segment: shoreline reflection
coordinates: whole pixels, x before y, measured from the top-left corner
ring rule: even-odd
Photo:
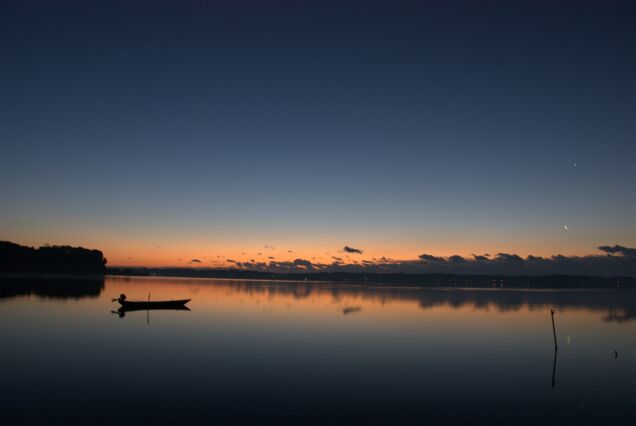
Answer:
[[[42,298],[61,299],[71,299],[96,298],[100,296],[105,286],[105,276],[99,276],[81,277],[69,276],[0,276],[0,300],[5,299],[9,299],[22,296],[34,296]]]

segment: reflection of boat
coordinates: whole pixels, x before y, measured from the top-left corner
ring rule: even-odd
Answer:
[[[160,304],[154,307],[155,303],[150,305],[154,305],[150,307],[142,306],[138,306],[132,301],[133,306],[124,306],[120,307],[117,311],[110,311],[113,313],[118,314],[120,318],[124,318],[127,312],[138,311],[146,311],[148,314],[150,310],[166,310],[187,311],[191,311],[188,307],[183,304],[177,305],[173,307],[166,307],[165,304]],[[181,300],[177,302],[182,302]],[[149,316],[148,321],[149,323]]]
[[[125,294],[121,294],[119,298],[112,300],[119,302],[123,309],[127,311],[140,310],[161,309],[184,310],[190,310],[184,305],[192,299],[173,300],[165,301],[126,300]]]

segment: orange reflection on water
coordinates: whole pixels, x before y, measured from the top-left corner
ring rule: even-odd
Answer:
[[[362,318],[366,321],[377,322],[387,321],[394,325],[417,326],[446,328],[451,327],[473,327],[467,317],[476,320],[480,327],[490,329],[530,326],[536,327],[539,321],[549,322],[549,309],[555,309],[558,321],[562,321],[561,314],[567,313],[567,320],[580,325],[591,325],[603,321],[626,321],[636,317],[630,303],[632,293],[623,294],[611,291],[588,292],[572,291],[537,291],[515,290],[417,288],[356,285],[337,283],[313,283],[153,277],[110,277],[106,279],[105,297],[115,297],[124,292],[129,299],[151,300],[192,299],[188,306],[194,311],[232,316],[267,313],[289,318],[319,319],[336,315],[349,318]],[[562,327],[568,324],[563,317]]]

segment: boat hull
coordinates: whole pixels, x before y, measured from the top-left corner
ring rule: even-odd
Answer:
[[[189,303],[190,299],[184,299],[182,300],[160,301],[132,301],[120,300],[119,302],[124,309],[129,311],[134,310],[164,309],[187,309],[184,304]]]

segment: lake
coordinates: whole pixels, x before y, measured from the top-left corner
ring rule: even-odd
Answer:
[[[636,419],[636,292],[625,290],[556,290],[393,288],[327,283],[280,282],[109,276],[100,281],[84,282],[34,280],[31,284],[4,289],[0,299],[0,421],[3,425],[42,424],[542,424],[632,425]],[[191,299],[188,311],[157,310],[117,313],[118,305],[110,300],[123,292],[131,299]],[[558,347],[555,351],[550,309],[554,314]]]

